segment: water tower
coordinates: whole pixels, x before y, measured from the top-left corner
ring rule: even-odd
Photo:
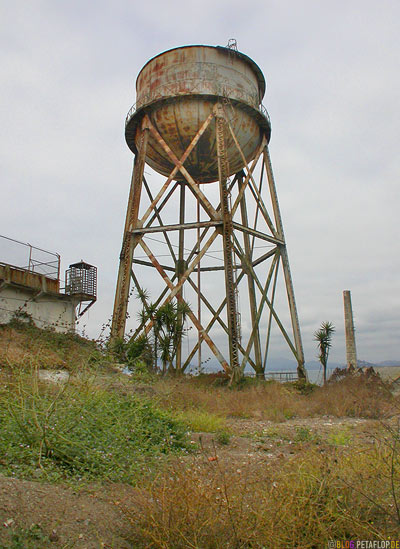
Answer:
[[[237,50],[235,41],[227,47],[197,45],[175,48],[153,58],[141,69],[136,82],[136,102],[127,115],[125,127],[126,142],[135,156],[122,245],[111,332],[113,339],[124,337],[131,283],[136,290],[146,288],[157,306],[176,300],[189,304],[187,335],[178,345],[175,363],[176,371],[184,371],[210,354],[233,376],[239,376],[249,366],[260,376],[264,375],[273,330],[278,331],[297,361],[299,376],[304,377],[304,357],[288,258],[278,200],[268,148],[271,131],[269,116],[262,104],[266,84],[261,70],[252,59]],[[152,331],[152,319],[144,319],[134,334]],[[284,312],[279,311],[278,287],[285,293]]]

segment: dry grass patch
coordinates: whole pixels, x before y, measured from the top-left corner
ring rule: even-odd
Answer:
[[[208,386],[189,379],[166,379],[153,384],[156,397],[163,407],[178,411],[201,410],[222,417],[265,420],[280,422],[296,417],[312,417],[318,415],[327,415],[337,417],[352,417],[375,418],[385,417],[391,410],[396,401],[384,384],[378,383],[374,380],[356,379],[350,378],[322,387],[312,386],[311,390],[305,391],[299,386],[274,382],[262,382],[234,389],[220,386]]]
[[[205,455],[195,460],[189,465],[179,462],[146,488],[141,490],[125,511],[132,525],[132,540],[133,546],[166,549],[172,547],[176,549],[191,547],[205,549],[220,547],[230,548],[295,547],[322,547],[331,539],[385,539],[399,534],[400,521],[395,508],[395,502],[400,490],[399,461],[396,454],[394,470],[391,474],[391,451],[386,445],[378,445],[355,452],[326,446],[301,450],[293,459],[256,468],[250,463],[239,467],[230,461],[224,462],[212,457],[210,462]]]
[[[97,346],[96,342],[88,340],[72,333],[67,334],[36,328],[35,326],[15,321],[7,325],[0,325],[0,367],[30,370],[39,368],[48,369],[56,369],[63,368],[72,371],[86,369],[102,360],[102,355]]]
[[[337,417],[360,417],[373,419],[385,417],[391,413],[394,406],[398,405],[398,400],[392,395],[390,391],[384,383],[373,379],[369,379],[354,377],[349,377],[337,382],[330,383],[324,387],[318,387],[306,400],[306,406],[301,410],[299,414],[304,417],[314,415],[331,415]]]
[[[292,389],[278,383],[265,383],[237,389],[230,389],[226,387],[202,386],[197,385],[190,380],[163,380],[153,386],[161,404],[172,409],[185,410],[193,409],[206,410],[221,417],[252,418],[268,419],[279,421],[293,417],[300,404],[301,396]]]

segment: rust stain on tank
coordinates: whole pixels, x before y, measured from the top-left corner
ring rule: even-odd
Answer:
[[[251,162],[265,132],[269,140],[270,129],[269,122],[259,111],[259,102],[263,97],[265,89],[265,80],[258,66],[249,58],[243,54],[228,49],[209,46],[188,46],[167,51],[149,61],[139,73],[136,84],[137,95],[136,112],[129,120],[126,127],[126,138],[129,148],[136,151],[136,133],[135,128],[146,112],[157,130],[179,159],[213,109],[215,104],[222,101],[225,107],[225,115],[231,124],[247,162]],[[185,163],[186,168],[195,180],[203,182],[218,180],[218,167],[216,158],[215,125],[213,121],[205,132]],[[168,176],[174,166],[159,143],[150,136],[146,162],[162,175]],[[243,162],[230,135],[227,135],[227,153],[231,175],[243,168]],[[178,172],[177,179],[182,176]]]

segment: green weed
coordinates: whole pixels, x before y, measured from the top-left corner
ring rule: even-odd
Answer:
[[[283,438],[282,433],[277,429],[272,427],[261,431],[260,436],[263,436],[268,438],[273,439]]]
[[[320,436],[309,428],[305,427],[297,427],[296,430],[296,435],[294,440],[297,442],[316,442],[316,443],[320,442]]]
[[[216,442],[222,445],[228,445],[230,442],[231,436],[229,432],[225,430],[220,430],[216,435]]]
[[[192,431],[199,432],[214,432],[221,431],[225,429],[226,423],[225,419],[215,414],[206,411],[198,410],[193,409],[180,412],[177,417],[189,427]]]
[[[41,527],[37,524],[33,524],[28,528],[16,528],[10,534],[10,538],[8,544],[0,544],[0,549],[37,549],[51,546],[51,543],[47,535],[44,534]]]
[[[349,445],[352,439],[352,437],[350,433],[348,428],[343,428],[341,429],[337,429],[331,432],[328,437],[328,443],[334,446],[345,446]]]
[[[92,383],[78,385],[68,384],[61,388],[56,388],[38,384],[36,377],[23,376],[14,385],[3,390],[0,395],[0,472],[12,476],[38,476],[53,480],[61,478],[90,479],[99,478],[116,481],[132,482],[135,474],[149,466],[152,460],[159,456],[186,448],[187,444],[184,425],[175,419],[167,412],[158,409],[147,399],[126,395],[113,394],[96,388]]]
[[[284,417],[287,421],[287,419],[291,419],[295,417],[296,416],[296,412],[295,414],[294,410],[288,409],[284,409],[283,412]]]

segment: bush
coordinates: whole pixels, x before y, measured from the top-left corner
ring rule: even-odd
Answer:
[[[151,371],[147,365],[141,360],[137,359],[134,364],[128,364],[128,369],[131,375],[130,380],[134,383],[152,384],[157,378],[157,374]]]
[[[154,360],[153,351],[148,339],[145,335],[141,335],[135,339],[131,339],[126,345],[126,355],[129,367],[134,369],[135,365],[139,362],[145,365],[146,367],[151,368]]]

